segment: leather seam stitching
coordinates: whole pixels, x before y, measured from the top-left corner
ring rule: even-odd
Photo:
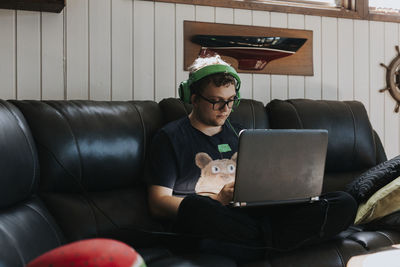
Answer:
[[[383,232],[379,231],[376,232],[382,235],[388,239],[393,245],[394,243],[394,242],[390,237],[389,235]]]
[[[52,103],[44,102],[46,104],[55,110],[57,114],[59,114],[61,118],[65,121],[68,128],[71,134],[78,152],[79,160],[79,165],[80,167],[79,174],[81,182],[82,184],[82,168],[83,170],[82,163],[82,158],[80,148],[78,144],[77,139],[74,132],[73,131],[69,121],[63,113],[55,107]],[[73,101],[72,103],[74,103]]]
[[[19,119],[12,111],[8,106],[1,102],[0,103],[0,104],[4,106],[11,115],[16,119],[17,123],[18,126],[22,133],[25,137],[25,141],[28,145],[29,146],[32,158],[35,159],[35,155],[34,156],[33,148],[32,144],[28,141],[29,139],[27,135],[26,135],[19,122]],[[34,160],[33,164],[34,178],[32,179],[29,191],[30,192],[32,191],[35,183],[35,181],[37,178],[35,177],[37,169],[35,162],[35,160]]]
[[[61,239],[60,239],[56,230],[51,224],[47,218],[35,208],[30,205],[26,203],[24,204],[23,205],[31,209],[42,217],[50,227],[52,229],[55,234],[57,240],[60,246],[62,244]]]
[[[253,129],[257,128],[256,127],[255,111],[254,107],[254,103],[252,102],[251,102],[251,106],[250,104],[252,115],[253,125]]]
[[[55,107],[52,103],[44,102],[45,103],[56,111],[56,113],[60,115],[63,120],[65,121],[68,128],[69,129],[77,149],[78,153],[80,170],[79,169],[80,181],[79,181],[81,184],[83,188],[82,176],[82,172],[83,166],[81,152],[75,134],[72,129],[71,125],[69,121],[63,113]],[[97,237],[99,232],[97,218],[94,212],[93,208],[90,204],[89,201],[82,196],[79,196],[82,198],[86,201],[92,213],[96,225],[96,229]],[[75,101],[71,101],[71,103],[75,104]]]
[[[340,260],[343,267],[345,266],[344,261],[344,260],[336,245],[333,247],[335,248],[335,252],[336,252]]]
[[[291,108],[294,110],[297,120],[298,119],[301,129],[304,129],[304,126],[297,110],[294,104],[293,104],[291,100],[288,100],[287,103],[289,103]]]
[[[19,255],[20,259],[25,267],[26,263],[21,250],[20,249],[17,245],[17,243],[13,236],[9,234],[7,230],[0,224],[0,227],[5,235],[10,241],[16,250],[18,255]]]
[[[356,124],[356,120],[353,111],[348,103],[344,102],[343,102],[348,110],[349,110],[352,116],[353,125],[354,125],[353,131],[354,139],[353,148],[352,155],[353,153],[352,160],[352,165],[354,165],[354,163],[356,152],[356,146],[357,142],[356,129],[357,125]]]
[[[142,164],[145,164],[145,160],[147,156],[146,149],[147,145],[146,130],[143,118],[141,114],[138,109],[134,103],[131,103],[131,104],[137,113],[141,122],[141,123],[143,130],[143,143],[144,141],[143,149],[142,154],[143,152]]]
[[[86,202],[87,206],[89,209],[94,219],[94,220],[96,227],[96,235],[98,238],[100,232],[98,220],[95,211],[95,205],[88,200],[86,196],[80,195],[79,194],[79,198]],[[92,198],[91,201],[93,201]]]
[[[351,236],[347,237],[348,239],[353,241],[357,243],[363,247],[364,249],[368,250],[368,247],[366,243],[361,240],[358,239],[353,237],[354,236]]]
[[[77,184],[80,189],[84,194],[88,194],[88,193],[83,187],[83,186],[73,174],[62,164],[51,150],[44,145],[40,143],[37,143],[44,148],[49,154],[59,165],[66,173],[68,175],[72,178],[73,182]],[[91,202],[88,200],[90,200],[93,202],[95,201],[91,200],[90,197],[85,195],[85,197],[82,197],[80,194],[80,198],[84,200],[88,205],[93,216],[94,219],[95,217],[95,222],[98,226],[96,218],[94,211],[95,206],[96,208],[96,204],[95,203],[92,203],[93,207],[91,206]]]

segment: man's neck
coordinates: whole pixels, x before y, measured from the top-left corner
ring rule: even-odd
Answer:
[[[189,119],[192,126],[198,130],[209,136],[212,136],[218,133],[222,130],[222,126],[213,126],[207,125],[199,121],[193,113],[193,112],[189,114]]]

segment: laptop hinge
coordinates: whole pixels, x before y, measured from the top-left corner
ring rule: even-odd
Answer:
[[[234,207],[243,207],[247,206],[247,202],[234,202],[230,204]]]
[[[314,196],[316,197],[311,197],[310,199],[310,203],[312,203],[320,200],[319,196]]]

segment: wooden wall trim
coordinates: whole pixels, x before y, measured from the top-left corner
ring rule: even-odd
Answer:
[[[223,7],[256,10],[278,12],[291,13],[307,15],[311,15],[331,17],[345,18],[354,19],[360,19],[362,18],[357,11],[327,7],[311,7],[291,6],[268,3],[263,3],[258,1],[254,1],[248,0],[249,1],[227,0],[220,0],[216,1],[212,0],[149,0],[147,1],[176,3],[183,4],[198,5],[218,7]]]
[[[305,7],[283,5],[268,3],[264,3],[257,1],[249,0],[245,1],[231,0],[147,0],[145,1],[162,2],[206,6],[236,8],[242,9],[257,10],[288,13],[329,17],[345,18],[354,19],[361,19],[375,21],[396,22],[400,22],[400,16],[394,15],[375,13],[370,13],[369,10],[368,0],[356,0],[356,10],[354,11],[344,9],[317,7],[311,7],[303,6]]]
[[[398,15],[383,14],[377,13],[373,13],[371,12],[368,16],[368,20],[375,21],[391,22],[395,22],[399,23],[400,21],[400,16]]]

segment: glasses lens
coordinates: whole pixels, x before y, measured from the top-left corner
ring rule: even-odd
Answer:
[[[229,106],[228,107],[228,108],[232,108],[234,101],[235,100],[230,100],[228,101],[219,101],[215,103],[214,102],[213,109],[216,110],[220,110],[224,109],[225,105]]]

